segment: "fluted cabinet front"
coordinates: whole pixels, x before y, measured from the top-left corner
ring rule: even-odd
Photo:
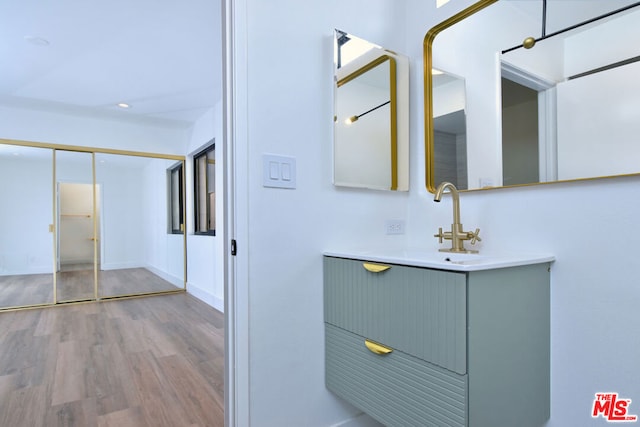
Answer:
[[[325,375],[327,388],[384,424],[390,426],[539,426],[549,417],[549,264],[543,264],[476,272],[457,272],[409,266],[374,263],[361,260],[325,256],[324,261],[324,302],[326,369]]]
[[[461,374],[466,373],[466,278],[464,274],[394,265],[383,271],[373,272],[366,269],[365,263],[361,261],[326,257],[325,262],[325,322],[386,345]]]

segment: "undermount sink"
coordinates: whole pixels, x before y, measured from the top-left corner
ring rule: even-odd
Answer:
[[[370,250],[349,250],[335,251],[331,250],[325,251],[323,255],[357,259],[367,261],[415,266],[458,271],[475,271],[551,262],[556,259],[550,254],[512,253],[482,253],[478,254],[464,253],[455,253],[421,250],[396,250],[390,249]]]

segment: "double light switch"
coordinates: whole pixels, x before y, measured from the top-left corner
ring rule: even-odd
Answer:
[[[292,157],[276,155],[263,154],[263,187],[285,188],[296,189],[296,159]]]

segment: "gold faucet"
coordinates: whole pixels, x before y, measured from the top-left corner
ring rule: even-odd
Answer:
[[[440,202],[446,188],[448,188],[452,196],[453,208],[453,223],[451,227],[451,231],[443,232],[440,226],[439,232],[433,236],[439,238],[439,243],[443,243],[443,239],[452,241],[452,247],[448,249],[444,248],[438,250],[442,252],[475,253],[479,251],[465,249],[464,244],[464,240],[469,240],[472,245],[481,240],[478,235],[480,230],[476,228],[475,232],[467,232],[463,231],[463,227],[460,221],[460,209],[459,194],[455,185],[449,182],[442,182],[438,187],[433,198],[435,202]]]

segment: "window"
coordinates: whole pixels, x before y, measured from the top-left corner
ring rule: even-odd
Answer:
[[[215,235],[215,145],[213,144],[194,155],[194,196],[195,230],[195,234],[206,235]]]
[[[167,169],[168,191],[168,208],[168,232],[171,234],[182,234],[184,231],[183,204],[183,163],[181,162]]]

